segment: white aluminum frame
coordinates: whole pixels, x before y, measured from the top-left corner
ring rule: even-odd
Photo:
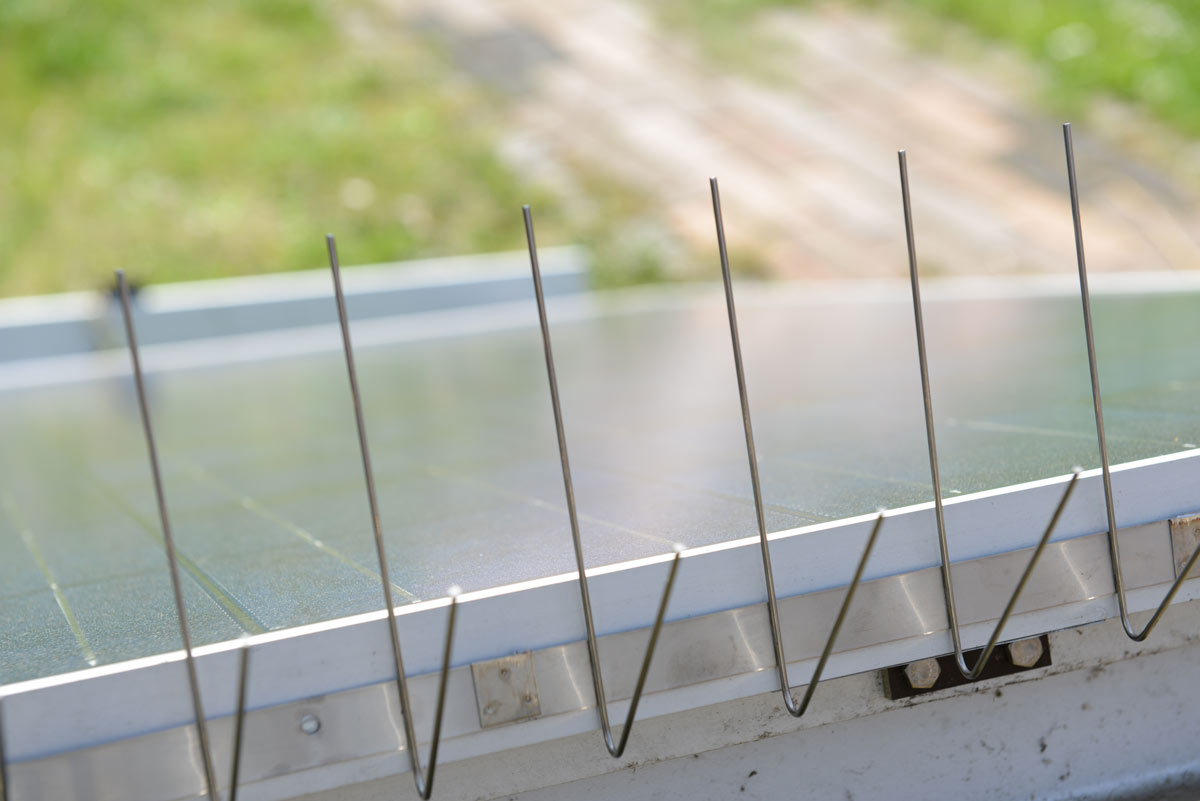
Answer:
[[[446,762],[588,731],[596,726],[585,681],[586,661],[569,651],[582,638],[582,619],[574,573],[466,595],[462,599],[442,756]],[[145,783],[164,770],[172,782],[188,782],[191,712],[184,684],[181,652],[12,685],[0,690],[13,788],[44,782],[49,757],[66,754],[74,774],[91,775],[118,756],[123,740],[162,757],[146,762]],[[326,715],[352,716],[363,737],[337,742],[335,752],[316,754],[316,764],[331,766],[375,757],[380,775],[401,768],[386,726],[398,724],[381,611],[254,637],[250,700],[248,731],[257,731],[245,766],[287,763],[281,754],[296,746],[296,769],[307,766],[291,720],[298,709],[323,707]],[[826,674],[828,679],[947,652],[950,644],[936,573],[937,547],[930,503],[891,512],[865,579],[891,591],[892,604],[872,609],[872,583],[864,586]],[[756,537],[686,551],[662,646],[640,714],[647,718],[776,689],[768,647],[759,642],[756,668],[706,679],[701,669],[678,687],[670,675],[687,675],[667,657],[673,632],[710,613],[736,614],[753,621],[764,592]],[[1068,478],[1064,476],[948,500],[945,508],[957,569],[998,576],[996,588],[968,580],[979,596],[963,593],[966,646],[981,645],[1027,555],[1019,552],[1034,545]],[[1116,609],[1102,538],[1104,511],[1098,470],[1082,476],[1050,548],[1005,636],[1010,639],[1106,619]],[[1153,608],[1173,577],[1174,564],[1166,518],[1200,510],[1200,452],[1185,452],[1114,467],[1124,541],[1133,609]],[[790,599],[789,636],[823,637],[872,519],[868,516],[772,534],[780,597]],[[543,718],[481,731],[467,665],[524,650],[540,651],[565,646],[558,676],[539,663],[539,684],[580,683],[577,703],[554,708],[544,696]],[[656,595],[669,555],[589,570],[601,634],[649,627]],[[447,601],[414,604],[397,610],[397,622],[412,675],[436,671]],[[208,716],[217,719],[233,713],[237,642],[198,648],[198,667]],[[427,731],[433,676],[414,681],[419,731]],[[615,661],[638,647],[644,633],[603,641],[602,652]],[[811,675],[814,654],[800,648],[795,668],[799,676]],[[285,798],[270,790],[272,778],[283,793],[280,776],[268,778],[252,797]],[[1199,581],[1184,584],[1178,602],[1200,596]],[[820,620],[799,611],[806,600],[828,611]],[[747,630],[746,647],[752,649],[763,633]],[[226,748],[227,731],[217,726],[218,752]],[[897,582],[908,603],[894,604]],[[117,797],[133,799],[132,789],[123,786]]]

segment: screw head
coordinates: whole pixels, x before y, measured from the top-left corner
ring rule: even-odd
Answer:
[[[319,718],[315,715],[311,713],[306,713],[300,720],[300,730],[307,735],[312,735],[319,731],[321,724]]]
[[[905,667],[904,673],[912,689],[928,689],[934,687],[940,676],[940,666],[936,658],[928,658],[911,663]]]
[[[1035,637],[1014,642],[1007,645],[1012,665],[1019,667],[1032,667],[1040,660],[1044,652],[1043,646],[1040,638]]]

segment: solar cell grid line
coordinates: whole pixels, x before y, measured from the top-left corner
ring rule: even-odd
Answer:
[[[359,445],[383,593],[386,606],[389,635],[404,726],[405,744],[416,790],[422,799],[429,799],[432,793],[440,742],[448,679],[452,654],[459,589],[453,586],[449,592],[450,600],[427,772],[422,772],[406,675],[403,663],[396,620],[396,611],[392,593],[375,484],[355,364],[335,239],[332,234],[327,234],[326,241]]]
[[[101,507],[116,511],[116,516],[100,514],[106,529],[100,533],[112,547],[120,536],[120,548],[105,548],[105,560],[77,559],[75,553],[88,554],[87,540],[76,541],[74,532],[91,528],[91,520],[70,519],[70,528],[64,530],[62,521],[57,522],[57,545],[46,552],[47,562],[68,559],[75,563],[63,566],[71,578],[59,581],[65,598],[83,596],[74,606],[81,629],[89,631],[89,642],[98,654],[98,662],[110,662],[147,655],[144,645],[130,640],[114,625],[123,615],[110,611],[100,616],[91,600],[104,596],[99,587],[109,584],[108,592],[124,598],[123,591],[128,587],[147,604],[169,603],[169,588],[160,596],[156,583],[161,555],[151,559],[142,558],[141,541],[154,546],[145,553],[147,557],[161,553],[165,543],[153,521],[127,497],[130,487],[118,488],[100,474],[99,468],[83,459],[71,464],[73,488],[72,503],[97,511]],[[262,633],[268,629],[245,601],[235,596],[211,571],[203,569],[175,542],[178,561],[191,581],[184,581],[185,595],[193,586],[204,594],[205,608],[198,608],[194,599],[189,602],[189,625],[197,642],[227,639],[245,633]],[[55,473],[64,470],[66,462],[50,457],[49,451],[37,455],[45,460],[38,469]],[[208,625],[215,615],[228,625],[214,630]],[[70,444],[51,438],[63,451],[70,451]],[[137,601],[125,598],[125,605],[135,610]],[[165,651],[173,647],[159,640],[158,648]],[[160,629],[159,638],[169,633]],[[135,613],[129,620],[140,620]],[[69,531],[70,540],[62,542]],[[106,572],[103,561],[111,566]]]
[[[500,487],[480,478],[462,475],[441,466],[431,465],[426,468],[433,474],[503,497],[514,499],[533,506],[558,511],[566,511],[565,507],[561,507],[536,497]],[[650,542],[673,547],[676,543],[665,537],[620,525],[612,521],[585,514],[579,514],[578,518],[583,521],[602,524]]]
[[[786,709],[792,717],[800,718],[807,710],[875,545],[886,513],[880,510],[859,560],[853,577],[802,700],[798,703],[793,693],[789,679],[768,537],[743,359],[738,329],[735,303],[717,177],[710,177],[710,186],[725,299],[751,482],[767,596],[768,617],[777,672]]]
[[[926,484],[918,482],[884,476],[874,472],[833,467],[795,457],[784,455],[779,455],[771,457],[760,457],[760,463],[764,461],[781,461],[803,466],[833,474],[856,478],[862,478],[884,483],[894,484],[907,487],[924,489]],[[948,493],[959,494],[961,490],[947,489]],[[772,504],[766,504],[766,508],[772,508]]]
[[[142,421],[162,530],[181,636],[185,652],[185,661],[205,779],[206,795],[213,801],[217,801],[217,790],[207,725],[204,715],[191,639],[180,581],[178,563],[169,520],[139,356],[128,287],[123,270],[116,273],[128,347],[132,365],[136,393]]]
[[[21,463],[28,476],[7,475],[2,482],[20,501],[20,515],[36,536],[36,543],[78,625],[78,632],[64,624],[60,630],[51,617],[25,618],[22,624],[31,632],[27,643],[44,654],[37,660],[23,659],[20,651],[5,650],[0,674],[8,681],[39,677],[89,667],[80,650],[78,635],[82,632],[98,664],[107,664],[178,649],[179,636],[171,615],[161,616],[157,610],[171,610],[172,599],[168,576],[162,571],[163,547],[162,537],[152,537],[98,491],[77,464],[62,463],[53,455],[55,440],[31,431],[42,447],[32,450]],[[184,580],[190,629],[198,643],[233,637],[243,631],[229,614],[200,593],[189,595],[194,583]],[[42,493],[23,481],[42,474],[53,483],[51,492]],[[206,625],[216,615],[226,624],[214,634]],[[50,609],[62,620],[62,605],[52,598]],[[81,657],[67,660],[70,646]],[[0,531],[8,521],[0,509]],[[134,432],[131,427],[117,437],[123,438]],[[133,401],[131,390],[122,400]],[[137,447],[126,449],[136,456]],[[15,528],[12,539],[19,542]]]
[[[666,478],[649,474],[629,467],[605,465],[603,469],[636,478],[640,481],[649,482],[701,494],[742,505],[752,505],[753,501],[731,493],[693,486]],[[807,511],[776,503],[766,503],[763,508],[809,524],[829,521],[836,518],[827,514],[821,514],[814,511]],[[783,460],[795,461],[782,456],[777,458]],[[581,519],[587,519],[586,515],[581,515]]]
[[[98,659],[69,601],[37,543],[36,536],[20,515],[11,496],[6,493],[0,493],[0,507],[17,530],[26,550],[37,565],[54,597],[61,612],[75,638],[82,656],[88,666],[96,666]]]
[[[1080,440],[1092,441],[1096,438],[1094,433],[1074,432],[1050,428],[1025,426],[989,421],[965,420],[967,421],[955,421],[951,424],[975,430],[1013,434],[1024,434]],[[1186,448],[1196,447],[1195,444],[1136,436],[1107,434],[1106,439],[1165,447],[1174,449],[1182,446]]]
[[[188,463],[188,467],[197,479],[208,484],[232,499],[236,500],[248,511],[260,518],[268,521],[299,538],[316,549],[375,581],[381,580],[379,573],[349,557],[322,540],[302,526],[277,513],[250,496],[243,493],[223,482],[198,464]],[[410,603],[419,601],[419,597],[392,581],[392,589]]]
[[[1063,132],[1081,300],[1097,441],[1101,463],[1106,517],[1108,525],[1108,543],[1113,577],[1121,622],[1126,635],[1135,642],[1144,641],[1152,632],[1200,556],[1200,544],[1196,548],[1141,631],[1135,629],[1129,617],[1117,532],[1117,526],[1100,386],[1081,220],[1071,124],[1063,123]]]
[[[173,546],[176,561],[188,575],[243,632],[254,634],[263,633],[269,629],[255,614],[251,609],[231,592],[214,576],[204,569],[185,553]],[[137,524],[140,529],[161,546],[165,540],[151,521],[143,514],[118,490],[93,471],[92,475],[93,483],[103,496],[123,511]]]
[[[614,740],[601,670],[599,653],[570,467],[542,282],[530,206],[525,205],[522,210],[541,334],[568,515],[585,624],[588,655],[594,693],[605,745],[611,757],[619,758],[626,749],[666,613],[682,555],[682,546],[676,546],[647,646],[619,739]]]

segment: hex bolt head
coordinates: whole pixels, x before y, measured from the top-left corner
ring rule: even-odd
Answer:
[[[1011,661],[1014,666],[1027,668],[1032,667],[1040,660],[1044,652],[1043,646],[1040,638],[1036,637],[1009,643],[1007,647]]]
[[[904,669],[904,673],[912,689],[928,689],[934,687],[940,676],[940,667],[936,658],[928,658],[908,664]]]
[[[321,724],[319,718],[315,715],[311,713],[307,713],[300,719],[300,728],[303,733],[307,735],[314,735],[320,728]]]

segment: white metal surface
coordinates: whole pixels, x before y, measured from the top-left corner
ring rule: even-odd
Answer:
[[[137,312],[146,344],[253,333],[274,328],[293,328],[326,322],[329,317],[329,274],[323,269],[148,286],[137,293]],[[357,319],[516,300],[525,297],[527,274],[523,253],[509,252],[353,267],[346,275],[346,288]],[[120,346],[113,303],[104,293],[74,293],[0,300],[0,362],[53,358]],[[551,292],[577,292],[585,288],[586,253],[579,247],[547,248],[547,278]]]
[[[544,779],[547,787],[523,793],[495,793],[513,778],[496,759],[452,766],[444,777],[446,798],[506,797],[528,801],[595,801],[618,798],[687,801],[730,798],[769,801],[793,798],[868,801],[925,801],[938,798],[1036,799],[1193,801],[1200,796],[1200,720],[1195,715],[1195,688],[1200,680],[1200,602],[1175,607],[1158,640],[1131,650],[1118,621],[1050,634],[1054,666],[898,703],[882,701],[877,672],[848,677],[821,686],[824,703],[812,719],[794,723],[770,694],[646,722],[640,749],[620,768],[589,762],[597,775],[572,781],[554,766],[568,757],[586,761],[587,743],[584,735],[539,751],[532,748],[508,757]],[[374,801],[395,796],[386,781],[323,796],[322,801]]]
[[[775,691],[711,704],[643,721],[624,759],[606,757],[593,731],[450,763],[439,771],[439,798],[585,801],[618,798],[676,801],[807,798],[879,801],[957,797],[1003,800],[1038,799],[1193,801],[1200,796],[1200,724],[1190,712],[1200,671],[1200,600],[1175,606],[1162,631],[1150,642],[1131,646],[1116,621],[1050,633],[1054,662],[1050,667],[897,702],[885,700],[877,670],[824,682],[812,712],[798,721],[785,713]],[[299,801],[381,801],[414,797],[407,781],[380,771],[380,762],[400,763],[393,754],[296,774],[277,787]]]

